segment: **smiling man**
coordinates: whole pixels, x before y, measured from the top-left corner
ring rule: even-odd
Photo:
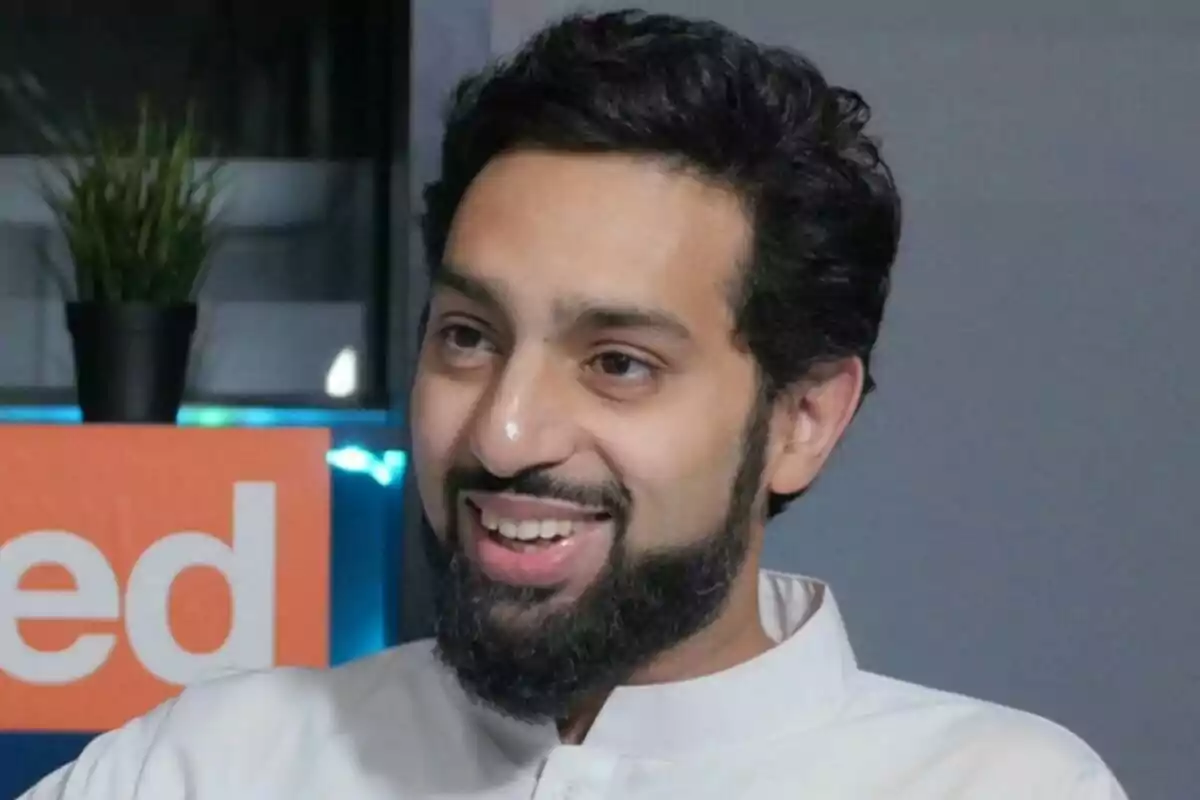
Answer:
[[[439,590],[438,652],[470,692],[517,718],[555,718],[570,738],[581,738],[603,693],[622,683],[649,684],[699,677],[753,659],[773,644],[759,622],[757,562],[768,494],[792,494],[809,483],[853,412],[863,383],[863,363],[853,358],[830,360],[804,388],[773,389],[736,329],[739,280],[754,243],[743,199],[713,178],[655,155],[617,151],[581,153],[525,145],[493,156],[458,201],[446,245],[433,275],[434,289],[412,405],[416,473],[429,518],[450,558]],[[878,233],[891,240],[895,230],[886,219]]]
[[[858,669],[832,595],[820,582],[760,570],[766,521],[812,484],[871,387],[870,366],[899,237],[899,201],[891,175],[866,131],[868,107],[855,92],[829,85],[815,67],[792,52],[758,46],[714,24],[626,12],[569,18],[543,32],[513,58],[461,84],[447,122],[441,175],[426,191],[425,233],[432,283],[412,400],[413,462],[437,577],[436,636],[327,673],[283,670],[191,687],[179,699],[97,742],[28,798],[282,799],[287,798],[611,798],[615,800],[761,800],[796,797],[848,800],[1117,800],[1123,793],[1099,758],[1069,733],[1031,715],[879,677]]]

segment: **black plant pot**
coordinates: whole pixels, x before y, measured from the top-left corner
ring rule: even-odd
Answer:
[[[185,388],[191,343],[196,326],[197,313],[195,304],[164,305],[69,302],[66,307],[67,324],[73,342],[78,400],[85,422],[120,423],[175,424]]]

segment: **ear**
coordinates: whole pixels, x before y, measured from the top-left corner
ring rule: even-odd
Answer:
[[[855,357],[819,365],[805,378],[776,398],[772,414],[771,459],[768,466],[768,488],[772,493],[789,495],[803,490],[813,482],[841,438],[858,408],[863,393],[865,370],[861,360]]]

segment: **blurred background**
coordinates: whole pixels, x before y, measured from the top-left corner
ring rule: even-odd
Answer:
[[[864,93],[908,204],[904,240],[878,360],[879,386],[819,486],[772,527],[768,565],[831,581],[866,668],[1020,707],[1054,719],[1080,734],[1109,761],[1133,799],[1178,800],[1194,796],[1200,740],[1200,491],[1200,384],[1193,310],[1200,301],[1200,161],[1190,154],[1200,130],[1200,5],[1188,0],[1128,0],[838,2],[651,0],[645,8],[714,18],[762,41],[793,46],[811,56],[832,80]],[[405,449],[404,400],[425,284],[414,220],[418,187],[435,172],[441,108],[452,84],[576,4],[551,0],[303,0],[277,9],[225,0],[0,2],[0,74],[27,69],[65,109],[91,102],[100,117],[119,119],[143,92],[181,114],[183,97],[201,101],[204,128],[231,158],[230,231],[203,296],[188,398],[192,423],[215,425],[317,424],[333,428],[338,445],[376,453]],[[73,368],[58,289],[40,262],[67,258],[29,178],[35,151],[0,113],[0,420],[16,423],[70,418]],[[417,538],[403,536],[420,511],[397,479],[381,482],[344,459],[334,466],[334,661],[428,632],[428,581]],[[0,798],[75,754],[85,737],[0,735]]]

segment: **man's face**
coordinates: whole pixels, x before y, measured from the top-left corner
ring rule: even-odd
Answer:
[[[444,556],[439,602],[440,651],[469,689],[514,715],[552,717],[587,693],[604,687],[712,621],[747,562],[746,554],[760,527],[763,467],[770,423],[752,357],[734,341],[731,303],[750,242],[747,216],[732,193],[647,159],[610,155],[574,155],[522,152],[495,159],[473,183],[455,215],[442,268],[436,273],[411,407],[415,472],[427,520]]]

